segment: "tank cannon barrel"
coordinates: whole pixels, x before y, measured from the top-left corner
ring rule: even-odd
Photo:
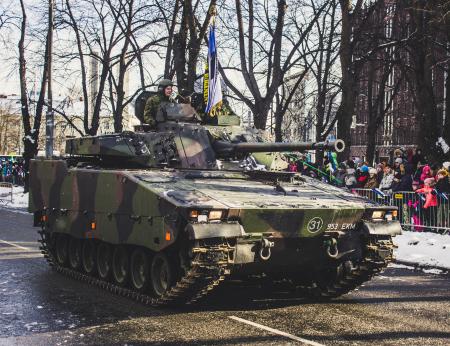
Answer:
[[[227,155],[239,153],[273,152],[294,151],[298,151],[313,150],[317,149],[322,150],[333,150],[337,152],[342,152],[345,148],[345,144],[342,140],[338,139],[333,141],[317,142],[293,142],[289,143],[277,142],[273,143],[267,142],[250,142],[232,143],[220,140],[215,142],[214,147],[217,154]]]

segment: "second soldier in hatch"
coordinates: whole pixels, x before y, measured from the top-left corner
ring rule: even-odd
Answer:
[[[146,103],[144,113],[144,122],[149,125],[153,128],[156,126],[157,120],[161,121],[162,119],[157,118],[158,113],[163,105],[167,103],[172,103],[174,102],[170,97],[173,91],[173,82],[168,79],[164,79],[159,82],[158,87],[158,94],[155,95],[149,98]]]

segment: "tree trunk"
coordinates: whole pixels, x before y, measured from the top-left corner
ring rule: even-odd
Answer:
[[[354,100],[355,94],[355,81],[353,73],[352,58],[352,46],[351,42],[352,38],[352,23],[350,11],[351,11],[351,1],[347,0],[340,0],[342,17],[341,48],[340,58],[342,75],[341,86],[342,91],[341,102],[336,115],[337,119],[337,137],[345,141],[346,146],[344,151],[338,155],[341,162],[342,161],[348,159],[351,145],[351,128],[352,117],[355,111],[355,104]]]
[[[433,4],[430,4],[430,8],[427,7],[428,3],[422,0],[415,2],[416,6],[411,9],[414,27],[416,33],[411,45],[411,49],[415,53],[411,54],[413,80],[415,84],[414,96],[418,110],[419,134],[419,145],[427,159],[432,162],[438,159],[436,149],[436,143],[439,137],[437,109],[436,100],[433,87],[433,70],[434,66],[433,57],[433,52],[434,46],[430,39],[432,27],[430,23]]]
[[[29,168],[30,160],[34,158],[37,153],[40,127],[43,108],[45,99],[46,89],[46,83],[48,76],[48,59],[49,45],[48,34],[46,40],[45,59],[44,63],[39,97],[36,106],[36,112],[34,118],[33,126],[31,126],[31,116],[29,110],[27,87],[25,47],[24,45],[26,33],[27,17],[25,7],[23,0],[20,0],[22,14],[21,33],[18,46],[19,56],[19,76],[21,95],[21,109],[24,132],[24,150],[23,154],[24,160],[24,171],[25,175],[24,180],[24,191],[29,192]]]

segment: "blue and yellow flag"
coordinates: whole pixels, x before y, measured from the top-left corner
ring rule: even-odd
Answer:
[[[206,107],[204,112],[211,115],[209,116],[215,116],[215,111],[221,107],[222,103],[222,94],[221,83],[219,74],[218,69],[218,64],[217,49],[215,35],[215,18],[213,17],[211,21],[210,28],[208,44],[208,64],[205,72],[204,81],[204,92]]]

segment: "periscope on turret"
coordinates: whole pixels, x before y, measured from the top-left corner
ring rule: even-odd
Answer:
[[[59,159],[35,159],[30,164],[30,211],[34,213],[34,223],[39,229],[43,251],[52,266],[63,273],[155,305],[192,303],[199,300],[227,278],[262,275],[291,284],[293,288],[302,288],[305,294],[316,297],[337,297],[359,286],[385,267],[393,258],[392,237],[401,233],[396,207],[381,206],[324,183],[294,173],[272,170],[285,164],[281,152],[315,149],[342,151],[345,145],[341,140],[319,143],[272,143],[264,131],[239,126],[239,117],[232,114],[217,116],[213,123],[200,116],[190,104],[167,103],[152,130],[140,125],[139,131],[70,139],[66,143],[66,156]],[[136,107],[138,113],[143,110],[142,103]]]

